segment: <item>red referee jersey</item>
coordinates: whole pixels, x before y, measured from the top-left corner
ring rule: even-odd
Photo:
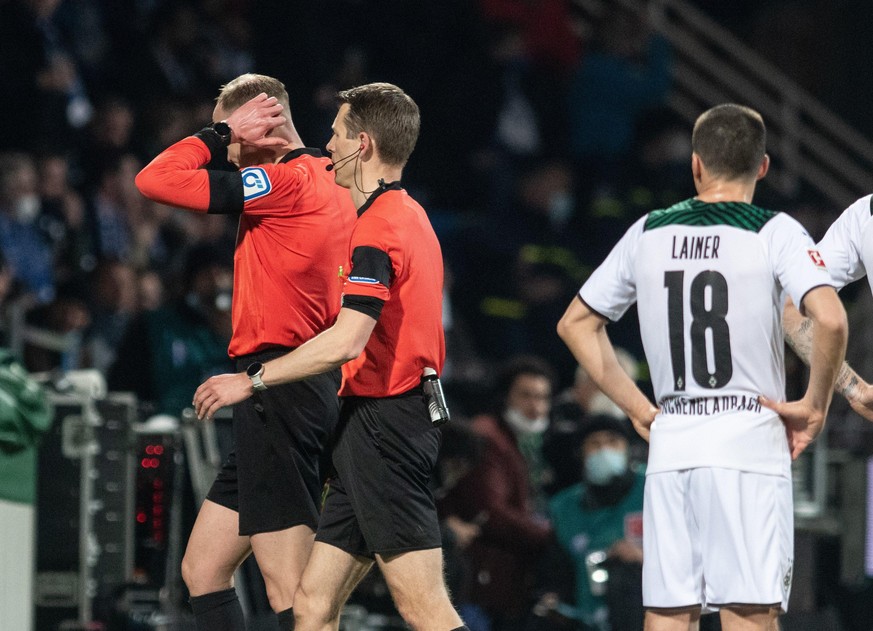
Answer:
[[[236,171],[217,171],[202,169],[213,157],[209,146],[200,137],[188,137],[169,147],[140,172],[136,179],[137,186],[146,197],[164,204],[201,212],[238,213],[240,217],[235,254],[232,315],[233,332],[228,352],[232,358],[273,347],[296,347],[332,325],[340,307],[343,270],[348,268],[348,245],[356,214],[348,191],[335,185],[333,175],[324,169],[331,162],[315,149],[299,149],[287,154],[278,164],[265,164]]]
[[[366,204],[360,208],[352,234],[349,255],[353,262],[344,287],[344,295],[376,298],[384,301],[380,316],[362,354],[343,366],[343,384],[340,390],[340,396],[384,397],[406,392],[420,383],[423,368],[431,367],[441,374],[445,358],[445,343],[442,318],[443,263],[440,245],[424,210],[396,183],[385,186],[372,195]],[[361,251],[375,252],[391,266],[383,279],[357,263],[363,259]]]

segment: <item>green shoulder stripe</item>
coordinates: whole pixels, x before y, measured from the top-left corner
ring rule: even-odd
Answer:
[[[707,203],[692,198],[676,204],[669,208],[651,212],[646,219],[644,230],[649,230],[672,225],[706,226],[724,225],[746,230],[757,232],[778,213],[749,204],[740,202],[729,202]]]

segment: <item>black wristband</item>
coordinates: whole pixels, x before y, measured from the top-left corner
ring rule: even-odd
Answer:
[[[205,143],[210,152],[212,159],[219,158],[227,159],[227,146],[221,136],[210,126],[201,130],[194,135]]]

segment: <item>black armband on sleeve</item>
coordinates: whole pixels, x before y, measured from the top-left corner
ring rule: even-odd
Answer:
[[[357,278],[367,279],[368,282],[376,281],[386,287],[390,287],[392,267],[389,255],[382,250],[369,246],[357,246],[352,253],[352,268],[349,276],[351,281]]]
[[[210,151],[211,159],[204,167],[208,171],[209,187],[209,206],[206,213],[213,214],[241,214],[244,207],[244,194],[242,180],[238,168],[227,159],[227,148],[212,127],[207,127],[194,134],[197,138],[201,139]]]
[[[212,214],[239,214],[243,212],[244,204],[244,195],[242,177],[239,172],[209,171],[208,174],[210,194],[209,205],[207,213]]]
[[[342,299],[342,307],[354,310],[369,316],[378,321],[384,304],[383,300],[375,297],[355,295],[344,295]]]

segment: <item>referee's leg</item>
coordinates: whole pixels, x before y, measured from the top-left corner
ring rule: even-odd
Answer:
[[[416,631],[448,631],[465,628],[461,619],[450,600],[444,579],[442,548],[435,548],[405,552],[389,556],[377,555],[377,561],[391,593],[398,611],[410,627]]]
[[[354,589],[374,564],[370,558],[353,555],[329,544],[317,541],[313,547],[294,599],[295,631],[334,631],[338,629],[340,614],[344,605]]]
[[[195,625],[197,629],[208,629],[212,631],[245,629],[241,609],[233,587],[233,574],[251,551],[249,538],[238,535],[239,525],[237,512],[209,500],[204,500],[189,538],[181,566],[182,576],[191,596],[191,605],[195,615]]]
[[[313,545],[315,534],[311,528],[305,525],[298,525],[284,530],[255,534],[251,536],[251,546],[265,583],[266,592],[270,605],[274,612],[279,613],[294,606],[294,596],[308,559]]]

